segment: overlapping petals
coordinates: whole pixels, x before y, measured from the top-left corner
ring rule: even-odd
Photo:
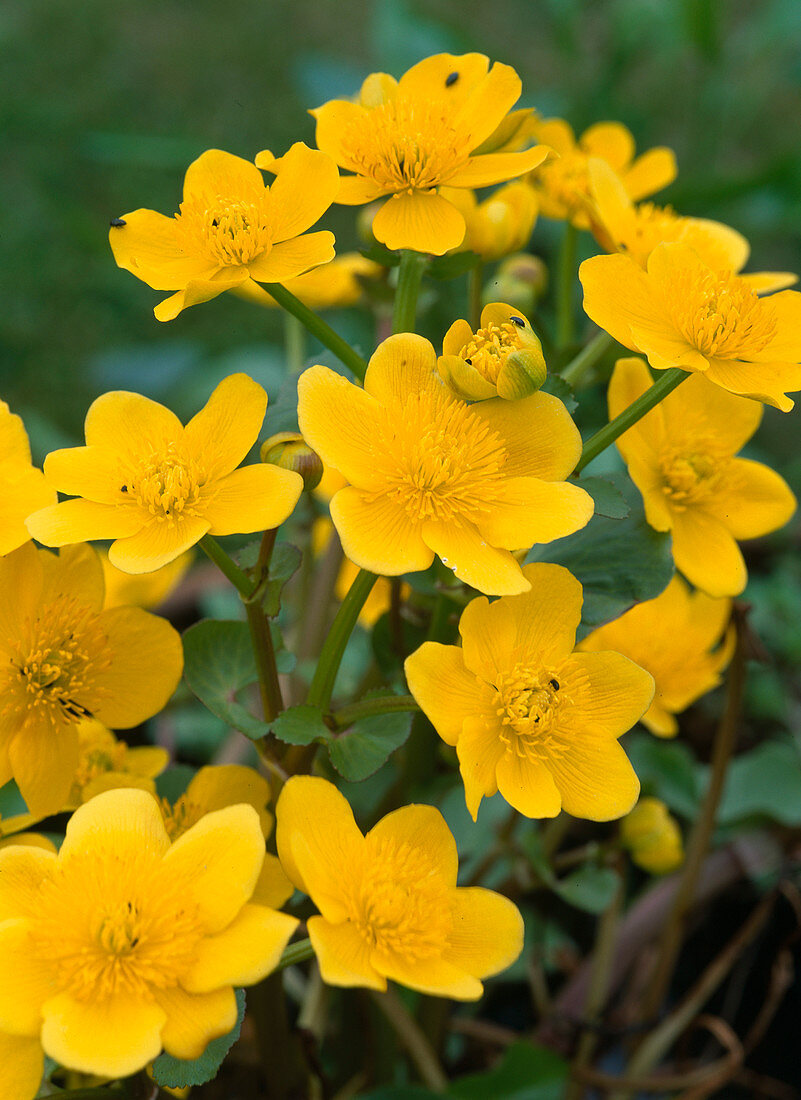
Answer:
[[[29,441],[21,418],[11,412],[7,404],[0,400],[0,555],[5,555],[16,549],[30,538],[24,521],[32,511],[52,505],[57,498],[54,490],[47,483],[42,472],[32,466]]]

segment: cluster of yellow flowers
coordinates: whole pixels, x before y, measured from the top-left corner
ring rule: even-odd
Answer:
[[[372,73],[354,101],[333,100],[315,110],[317,150],[297,142],[281,158],[262,151],[253,163],[219,150],[206,151],[187,171],[179,213],[170,218],[143,208],[114,220],[109,237],[117,264],[167,296],[154,310],[160,322],[228,291],[297,313],[357,302],[366,280],[388,277],[379,260],[335,253],[332,233],[311,230],[331,204],[375,204],[371,233],[387,250],[401,250],[394,333],[382,341],[356,379],[313,365],[298,380],[299,432],[329,473],[330,514],[355,582],[351,628],[376,578],[398,578],[443,563],[439,577],[462,602],[458,646],[434,633],[404,660],[408,690],[458,763],[470,815],[495,792],[526,818],[624,819],[620,843],[644,869],[662,874],[681,863],[681,831],[660,803],[647,798],[618,739],[639,721],[661,738],[677,735],[677,714],[719,683],[732,652],[731,603],[748,579],[738,542],[781,528],[796,509],[793,494],[776,472],[738,454],[760,425],[762,401],[788,411],[787,391],[801,388],[801,299],[785,273],[740,274],[749,250],[742,236],[725,226],[639,201],[674,179],[676,161],[666,148],[635,157],[632,135],[618,123],[598,123],[577,141],[566,122],[513,109],[522,87],[512,67],[469,54],[428,57],[399,79]],[[113,1079],[134,1074],[164,1051],[191,1060],[236,1021],[235,987],[256,983],[276,967],[299,921],[279,911],[297,888],[320,910],[306,926],[325,983],[385,990],[388,978],[425,993],[470,1000],[523,949],[523,919],[512,901],[480,886],[458,887],[456,844],[439,810],[422,804],[395,809],[363,836],[343,795],[326,779],[274,766],[277,857],[269,853],[271,785],[251,767],[203,767],[175,803],[157,797],[156,779],[169,762],[163,747],[130,747],[111,731],[135,728],[165,708],[183,672],[182,638],[152,611],[188,567],[187,551],[198,543],[221,564],[216,536],[274,531],[290,517],[305,488],[301,473],[267,461],[242,466],[261,431],[268,395],[244,373],[225,378],[186,426],[166,407],[134,392],[105,393],[87,411],[84,446],[53,451],[37,471],[20,418],[0,406],[0,783],[14,780],[27,809],[0,826],[0,1094],[30,1100],[39,1088],[44,1056],[72,1070]],[[437,349],[413,330],[416,257],[470,251],[485,264],[526,246],[538,213],[591,231],[603,251],[580,266],[586,314],[625,348],[646,357],[617,360],[607,395],[615,439],[655,531],[670,532],[677,574],[662,593],[576,641],[583,587],[562,565],[524,562],[531,547],[572,536],[590,523],[595,500],[572,476],[582,464],[582,438],[564,402],[543,389],[548,372],[540,340],[527,316],[509,303],[489,300],[479,317],[454,320]],[[334,629],[325,690],[315,679],[307,700],[326,716],[346,635]],[[61,811],[73,811],[61,849],[21,831]],[[656,403],[650,368],[691,377]],[[411,590],[385,582],[368,622]],[[153,573],[159,591],[136,587],[138,575]],[[228,578],[252,579],[228,560]],[[488,199],[474,190],[503,183]],[[111,542],[101,554],[86,543]]]

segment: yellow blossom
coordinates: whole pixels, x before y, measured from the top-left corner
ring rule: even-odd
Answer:
[[[589,228],[587,209],[590,196],[589,162],[591,158],[598,158],[606,162],[618,175],[629,198],[636,201],[662,189],[674,180],[677,170],[675,156],[670,149],[658,146],[636,157],[634,138],[628,129],[619,122],[599,122],[587,129],[577,141],[570,125],[562,119],[552,118],[534,124],[534,133],[537,140],[552,148],[558,156],[552,157],[527,178],[537,191],[542,215],[559,220],[568,219],[578,228]]]
[[[176,292],[155,307],[154,314],[159,321],[173,320],[184,308],[213,299],[227,290],[245,286],[250,280],[260,283],[282,283],[334,258],[334,236],[328,231],[305,233],[333,203],[338,187],[338,171],[331,158],[298,142],[279,160],[264,154],[264,165],[277,175],[272,185],[266,188],[261,172],[249,161],[219,150],[207,150],[187,169],[180,212],[171,218],[148,209],[138,209],[112,222],[109,238],[116,262],[156,290]]]
[[[667,874],[677,869],[685,861],[681,832],[675,819],[661,800],[651,797],[641,799],[630,813],[621,821],[620,834],[623,845],[629,849],[633,861],[643,869],[653,874]]]
[[[264,840],[254,808],[241,804],[210,814],[171,845],[156,800],[147,792],[129,789],[105,792],[79,808],[68,823],[65,841],[58,854],[29,847],[11,846],[0,851],[0,1031],[19,1038],[21,1048],[38,1041],[47,1055],[69,1069],[115,1078],[131,1075],[144,1067],[163,1050],[181,1059],[198,1058],[210,1041],[232,1029],[237,1013],[233,987],[258,982],[274,968],[298,921],[251,901],[264,857]]]
[[[336,257],[331,262],[297,277],[283,282],[284,287],[308,307],[316,311],[353,306],[360,302],[364,293],[363,281],[377,279],[384,269],[377,263],[358,253],[346,253]],[[258,298],[264,305],[277,306],[275,300],[267,294],[264,298]]]
[[[545,380],[547,372],[540,341],[533,331],[527,319],[508,304],[495,302],[487,305],[482,311],[478,330],[474,334],[467,320],[458,320],[448,329],[443,342],[443,355],[437,360],[437,370],[449,388],[463,400],[476,401],[499,397],[509,400],[518,400],[537,391]]]
[[[561,402],[541,392],[513,403],[498,399],[470,407],[450,394],[436,374],[436,355],[430,343],[416,334],[398,334],[383,342],[370,360],[363,390],[322,365],[310,368],[299,378],[299,418],[302,434],[324,462],[342,473],[349,484],[331,498],[331,515],[348,558],[362,568],[389,576],[429,568],[436,554],[463,581],[485,592],[496,594],[525,591],[529,586],[512,551],[558,538],[584,527],[593,513],[593,501],[583,490],[564,481],[574,468],[582,448],[579,433]]]
[[[517,181],[505,185],[480,202],[473,191],[446,187],[440,189],[440,195],[445,198],[462,214],[466,224],[465,236],[458,250],[469,250],[478,254],[485,261],[493,261],[524,248],[530,239],[537,218],[538,206],[536,193],[529,183]]]
[[[258,437],[268,400],[264,389],[243,373],[225,378],[215,389],[206,406],[184,427],[169,409],[141,395],[123,391],[107,393],[94,401],[87,415],[85,429],[87,446],[54,451],[45,460],[45,475],[56,488],[79,497],[32,514],[27,525],[36,540],[52,547],[93,539],[114,539],[108,560],[127,573],[148,573],[168,564],[207,534],[218,535],[254,532],[276,527],[290,515],[302,491],[303,481],[296,473],[260,463],[237,469]]]
[[[65,808],[74,809],[102,791],[127,787],[143,789],[155,794],[154,778],[164,770],[169,762],[169,755],[165,748],[157,746],[130,747],[117,737],[100,722],[92,718],[84,718],[77,723],[79,746],[79,759]]]
[[[454,839],[438,809],[423,805],[406,806],[382,818],[365,837],[356,825],[350,806],[334,785],[321,778],[295,776],[284,787],[277,803],[277,843],[280,860],[293,883],[312,898],[322,915],[310,917],[307,927],[326,984],[386,989],[388,979],[430,995],[477,1001],[483,991],[481,980],[506,968],[518,957],[523,945],[523,922],[515,904],[491,890],[457,887],[458,856]]]
[[[801,389],[801,293],[785,290],[761,300],[745,277],[708,266],[690,245],[681,241],[657,245],[648,258],[646,271],[626,255],[597,256],[582,262],[579,273],[584,289],[584,309],[595,322],[626,347],[644,354],[654,369],[678,368],[703,374],[711,382],[735,394],[750,397],[789,412],[793,404],[784,391]]]
[[[651,674],[656,686],[654,701],[639,721],[659,737],[674,737],[679,729],[675,716],[720,683],[721,673],[731,658],[734,639],[733,630],[727,630],[732,608],[731,599],[711,597],[700,591],[692,592],[680,576],[674,576],[665,590],[656,598],[636,605],[617,619],[598,628],[583,639],[577,648],[583,651],[614,650],[624,654]]]
[[[660,207],[650,203],[634,204],[617,175],[606,162],[597,158],[590,158],[589,167],[591,202],[589,213],[592,231],[601,246],[608,252],[620,252],[630,257],[644,269],[651,253],[658,244],[680,241],[690,246],[709,268],[739,274],[747,262],[750,252],[748,241],[739,232],[721,223],[707,219],[680,216],[669,206]],[[797,275],[785,272],[763,272],[740,275],[756,293],[764,293],[786,288],[797,282]]]
[[[311,113],[316,117],[316,144],[352,175],[341,179],[336,202],[355,206],[388,196],[372,223],[373,235],[391,249],[407,249],[439,255],[462,244],[466,232],[465,219],[458,209],[439,192],[440,187],[475,189],[513,179],[541,164],[548,151],[540,146],[521,152],[480,151],[482,146],[493,136],[520,95],[522,84],[513,68],[497,62],[490,68],[487,56],[473,53],[460,56],[438,54],[417,63],[398,81],[383,73],[370,74],[362,86],[358,103],[333,99]]]
[[[103,568],[106,594],[105,607],[128,605],[150,609],[159,608],[178,586],[192,565],[193,553],[187,552],[161,568],[151,573],[134,575],[119,569],[110,563],[107,550],[100,549],[99,553]]]
[[[0,637],[0,786],[13,776],[31,813],[42,816],[64,808],[79,761],[78,722],[90,716],[112,728],[135,727],[163,708],[177,685],[183,666],[181,639],[168,622],[138,608],[103,608],[103,573],[96,553],[88,546],[72,546],[56,556],[29,543],[0,561],[0,589],[3,593],[2,633]]]
[[[655,687],[651,675],[618,652],[588,653],[574,651],[576,629],[581,618],[582,586],[564,567],[539,562],[523,569],[531,591],[490,603],[483,597],[472,600],[463,613],[459,624],[462,648],[427,641],[404,662],[409,689],[441,738],[456,748],[468,809],[475,821],[482,798],[499,792],[519,812],[531,818],[555,817],[562,809],[576,817],[599,821],[620,817],[631,809],[639,794],[639,782],[617,739],[635,724],[651,703]]]
[[[676,566],[692,584],[714,597],[734,596],[743,591],[747,580],[746,567],[736,541],[758,537],[785,525],[796,509],[795,497],[783,479],[768,466],[735,456],[759,427],[763,406],[732,395],[706,381],[704,376],[691,376],[616,441],[630,475],[643,497],[647,522],[658,531],[671,531],[673,556]],[[630,358],[617,361],[608,394],[610,419],[618,415],[652,385],[651,373],[641,359]]]
[[[57,498],[55,492],[47,483],[42,472],[31,465],[31,452],[28,437],[20,417],[11,413],[8,405],[0,400],[0,555],[8,554],[19,547],[30,538],[24,521],[32,511],[54,504]]]

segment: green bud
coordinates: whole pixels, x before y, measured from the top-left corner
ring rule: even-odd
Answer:
[[[261,445],[260,456],[262,463],[272,464],[297,473],[302,477],[305,489],[310,492],[320,483],[323,473],[323,465],[321,459],[306,443],[301,434],[294,432],[281,432],[270,437]]]

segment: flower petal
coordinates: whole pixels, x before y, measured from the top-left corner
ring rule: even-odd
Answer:
[[[232,1031],[237,1019],[237,1005],[233,989],[229,987],[202,993],[189,993],[177,986],[153,990],[158,1005],[167,1017],[161,1033],[161,1041],[166,1051],[174,1057],[186,1060],[199,1058],[209,1042]]]
[[[575,737],[570,740],[565,752],[550,757],[547,765],[560,794],[563,809],[572,816],[594,821],[606,821],[621,817],[635,805],[640,789],[639,781],[623,749],[616,740]]]
[[[49,453],[46,460],[47,479],[63,493],[88,499],[100,503],[118,505],[128,505],[121,487],[127,481],[126,464],[119,453],[106,447],[93,446],[61,449]]]
[[[518,177],[538,167],[543,163],[550,151],[545,145],[539,145],[521,152],[489,153],[473,157],[445,181],[448,187],[463,188],[479,188],[504,182]]]
[[[161,322],[166,322],[174,319],[186,308],[212,300],[227,290],[232,289],[246,282],[249,278],[248,268],[237,265],[218,269],[208,278],[193,279],[169,298],[165,299],[154,308],[154,316]]]
[[[81,857],[90,847],[99,861],[123,848],[127,852],[149,853],[156,860],[169,849],[170,843],[157,800],[149,792],[133,789],[122,789],[101,793],[74,812],[67,824],[65,838],[58,857],[63,862],[75,856]]]
[[[620,255],[592,257],[580,265],[579,275],[584,291],[584,309],[591,319],[620,343],[634,350],[644,350],[635,343],[631,327],[636,326],[641,332],[650,336],[657,332],[665,338],[681,341],[681,337],[668,318],[662,316],[663,311],[660,303],[656,301],[652,284],[645,272],[630,258]],[[683,346],[690,347],[683,340]]]
[[[231,472],[244,461],[259,434],[267,405],[267,394],[262,387],[243,372],[227,376],[218,384],[204,407],[189,422],[184,430],[184,442],[188,452],[202,462],[207,481],[214,480]]]
[[[359,176],[345,176],[339,178],[339,185],[335,201],[339,204],[348,205],[360,205],[372,202],[388,193],[385,189],[376,184],[373,180]]]
[[[452,892],[450,899],[454,922],[448,945],[442,958],[478,978],[484,978],[504,970],[518,958],[523,948],[524,928],[523,920],[517,906],[507,898],[493,891],[478,887],[458,888]]]
[[[29,540],[30,536],[25,524],[26,519],[32,512],[54,506],[57,500],[57,493],[46,481],[41,471],[31,466],[14,461],[8,461],[0,465],[0,555],[8,554]]]
[[[407,957],[399,953],[374,949],[371,954],[371,962],[378,972],[406,987],[436,996],[466,1001],[476,1001],[483,995],[483,987],[480,981],[444,959],[428,956],[421,959]]]
[[[734,538],[739,540],[759,537],[784,526],[796,511],[796,500],[790,488],[781,476],[769,467],[757,462],[735,458],[726,469],[725,476],[705,503],[705,511],[720,520]]]
[[[635,143],[632,134],[623,124],[616,122],[600,122],[594,124],[584,131],[579,140],[579,146],[588,155],[601,158],[619,173],[631,163],[635,153]]]
[[[368,859],[380,861],[383,846],[391,850],[408,848],[425,856],[430,866],[429,874],[443,879],[447,885],[455,887],[458,873],[458,854],[454,837],[439,810],[429,805],[406,805],[384,816],[366,835]]]
[[[466,223],[461,213],[443,197],[433,192],[412,191],[395,194],[388,198],[376,214],[372,224],[372,231],[376,239],[392,250],[407,249],[428,254],[440,255],[461,245],[466,231]]]
[[[363,489],[376,488],[381,484],[374,471],[373,438],[380,410],[375,398],[325,366],[314,366],[303,372],[298,381],[298,414],[300,429],[308,444],[321,455],[326,467],[332,466],[343,474],[348,481]]]
[[[478,684],[475,676],[465,666],[462,653],[457,647],[433,642],[425,642],[404,662],[404,670],[411,693],[442,739],[449,745],[455,745],[461,733],[465,719],[476,713],[478,706]]]
[[[211,524],[210,533],[215,536],[262,531],[280,526],[292,513],[303,490],[303,479],[298,473],[268,464],[255,464],[237,469],[216,483],[204,508],[206,520]]]
[[[270,818],[264,809],[271,796],[270,783],[252,767],[234,764],[204,766],[199,768],[186,789],[186,800],[203,808],[204,813],[220,809],[239,803],[247,803],[259,812],[263,832],[266,825],[270,825]]]
[[[368,109],[358,104],[343,100],[332,100],[315,109],[310,111],[316,121],[315,141],[318,148],[332,157],[339,166],[358,172],[358,166],[354,163],[348,138],[364,124],[368,118]]]
[[[687,379],[677,392],[669,394],[660,404],[664,421],[665,439],[668,443],[686,439],[689,451],[699,438],[714,438],[716,448],[725,453],[734,454],[742,448],[755,433],[761,421],[763,408],[758,402],[734,395],[714,384],[708,372],[704,376],[696,375]]]
[[[334,235],[329,231],[317,231],[292,238],[275,244],[268,252],[264,252],[248,265],[248,271],[251,278],[261,283],[283,283],[335,258]]]
[[[18,845],[0,849],[0,922],[11,918],[34,917],[40,915],[41,907],[40,888],[43,882],[51,876],[56,866],[56,858],[53,852],[37,847]]]
[[[427,389],[442,393],[442,386],[437,374],[436,363],[436,353],[428,340],[414,333],[402,333],[391,336],[382,342],[370,358],[364,382],[365,391],[385,406],[398,402],[402,403],[416,395],[420,390]]]
[[[532,563],[523,567],[524,575],[531,585],[531,591],[505,601],[509,622],[513,632],[513,653],[526,655],[529,660],[534,658],[546,666],[549,662],[562,660],[574,648],[576,631],[581,619],[583,592],[580,582],[564,567],[548,563]]]
[[[109,549],[108,557],[111,564],[125,572],[136,574],[153,572],[172,561],[198,542],[210,529],[210,522],[204,517],[190,516],[186,518],[167,519],[158,517],[129,537],[118,538]],[[114,537],[106,533],[105,538]],[[61,509],[67,505],[58,505]]]
[[[109,232],[109,241],[117,266],[129,271],[152,288],[163,291],[178,290],[186,286],[191,280],[209,278],[219,265],[201,254],[187,253],[186,238],[178,221],[148,209],[139,209],[124,215],[125,226],[112,226]]]
[[[356,488],[346,487],[335,494],[330,503],[331,517],[338,531],[346,557],[362,568],[381,575],[393,576],[426,569],[432,564],[434,554],[422,537],[420,527],[412,523],[405,509],[387,496],[375,497]]]
[[[569,712],[570,730],[566,736],[570,737],[573,727],[580,728],[582,737],[617,738],[632,727],[649,707],[654,697],[654,681],[652,675],[618,652],[574,653],[562,667],[563,678],[575,700],[575,712]]]
[[[518,74],[511,66],[496,61],[483,79],[476,83],[453,117],[453,126],[469,150],[477,148],[492,134],[520,97],[522,89],[522,82]],[[503,176],[487,182],[498,182],[509,177]],[[468,184],[468,186],[483,186],[483,184]]]
[[[499,491],[491,512],[476,519],[480,533],[491,545],[511,550],[528,548],[535,544],[548,542],[567,536],[584,527],[593,516],[595,507],[593,498],[576,484],[541,481],[533,477],[516,477],[508,480]]]
[[[42,1007],[54,991],[53,966],[51,962],[42,960],[37,956],[36,943],[31,931],[31,921],[19,919],[9,919],[0,924],[0,1032],[6,1032],[16,1036],[37,1037],[41,1028]]]
[[[711,358],[706,376],[708,380],[733,393],[758,400],[777,408],[784,412],[790,411],[794,406],[793,400],[787,397],[785,391],[801,391],[801,367],[793,363],[781,362],[749,362]]]
[[[102,448],[113,454],[118,454],[135,459],[151,451],[161,452],[182,437],[183,427],[178,417],[163,405],[137,393],[125,391],[111,391],[97,398],[88,409],[85,424],[85,437],[88,446]]]
[[[8,747],[9,759],[15,780],[30,813],[40,818],[64,809],[79,759],[78,739],[74,725],[65,723],[53,729],[47,721],[39,725],[34,717],[12,739]]]
[[[139,508],[119,507],[76,498],[43,509],[27,517],[26,524],[32,537],[46,546],[62,546],[70,543],[95,541],[101,539],[127,538],[140,530],[143,522]]]
[[[498,763],[505,752],[505,747],[499,736],[500,732],[496,719],[475,716],[466,719],[456,746],[465,793],[465,805],[475,822],[482,798],[494,795],[498,789],[496,776]]]
[[[518,755],[515,751],[507,749],[499,761],[496,770],[496,778],[499,790],[504,799],[515,809],[525,816],[532,818],[546,818],[555,817],[562,808],[562,800],[550,772],[551,758],[547,759],[547,766],[541,761]]]
[[[423,59],[406,71],[398,83],[398,94],[422,101],[441,100],[446,111],[464,102],[475,88],[486,78],[490,62],[486,55],[478,53],[458,55],[440,53]],[[456,81],[451,77],[454,72],[458,75]]]
[[[336,165],[330,156],[315,149],[311,149],[302,142],[295,142],[286,154],[273,164],[271,171],[278,173],[270,188],[271,213],[274,242],[280,242],[296,237],[307,230],[318,221],[336,198],[339,187],[339,173]]]
[[[384,991],[387,987],[386,979],[374,969],[371,963],[371,950],[366,940],[351,922],[331,924],[322,917],[314,916],[307,923],[308,932],[318,961],[323,982],[329,985],[345,987],[363,987]]]
[[[528,397],[513,401],[497,399],[480,403],[472,408],[472,413],[485,420],[490,429],[499,435],[507,451],[503,472],[506,477],[530,476],[547,481],[562,481],[573,471],[580,457],[582,446],[580,434],[563,403],[551,395],[538,392]]]
[[[197,946],[191,968],[182,978],[182,986],[191,993],[206,993],[223,986],[238,986],[255,984],[274,970],[288,942],[299,923],[296,918],[256,904],[246,904],[232,922],[217,935],[205,937]]]
[[[513,595],[528,590],[528,585],[517,561],[507,550],[489,545],[474,524],[454,519],[448,522],[426,521],[422,526],[422,536],[425,543],[459,579],[482,592],[495,595]]]
[[[45,1053],[56,1062],[79,1072],[114,1078],[129,1076],[143,1068],[159,1054],[162,1048],[161,1032],[165,1022],[165,1013],[159,1006],[143,998],[137,998],[126,992],[89,1001],[78,1000],[65,991],[46,1001],[41,1037]]]
[[[251,899],[252,903],[272,909],[277,909],[283,906],[294,893],[294,886],[290,881],[277,857],[266,853],[264,863]]]
[[[655,147],[638,156],[623,176],[623,182],[630,197],[634,202],[664,188],[676,178],[677,166],[674,152],[666,147]]]
[[[263,176],[254,163],[222,150],[210,149],[201,154],[189,167],[185,175],[183,192],[185,200],[189,195],[201,199],[208,197],[235,200],[250,200],[261,201],[265,188]]]
[[[459,630],[461,635],[463,660],[468,671],[488,683],[494,683],[498,673],[509,669],[516,663],[517,641],[514,618],[509,600],[495,601],[491,603],[483,596],[470,601],[462,614],[459,624]]]
[[[673,557],[677,567],[691,583],[710,595],[719,597],[739,595],[745,587],[747,580],[747,570],[741,553],[734,538],[719,519],[697,508],[673,512]]]
[[[34,1038],[28,1038],[0,1033],[0,1095],[15,1100],[34,1100],[41,1082],[44,1070],[44,1053],[38,1035]]]

